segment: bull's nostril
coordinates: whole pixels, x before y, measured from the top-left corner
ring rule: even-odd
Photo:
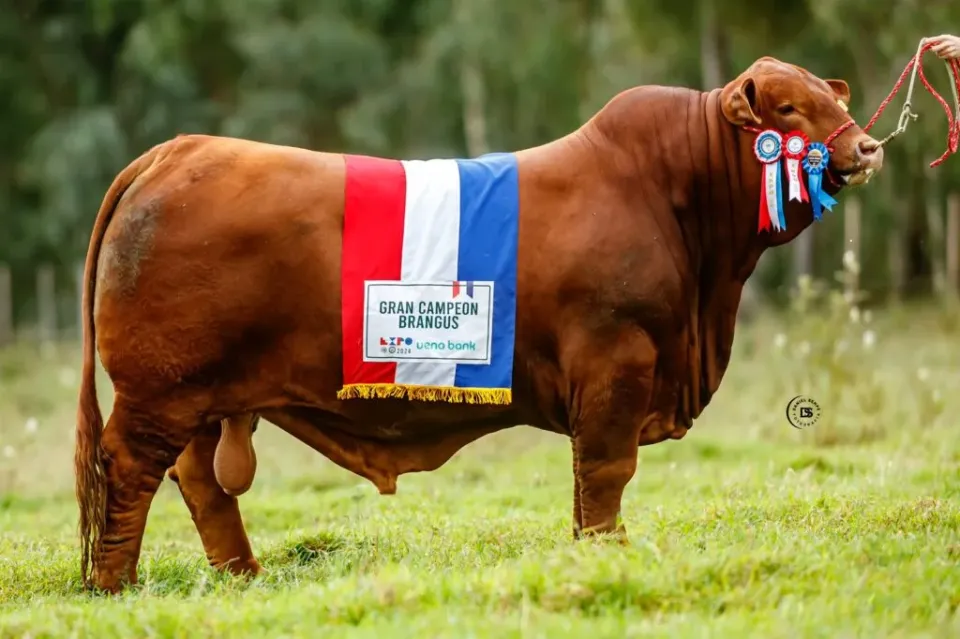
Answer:
[[[869,155],[874,153],[880,148],[879,141],[872,139],[867,139],[859,142],[858,147],[858,151],[863,155]]]

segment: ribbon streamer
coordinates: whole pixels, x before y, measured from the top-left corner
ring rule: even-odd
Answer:
[[[773,129],[768,129],[758,133],[754,146],[754,153],[757,158],[764,166],[763,177],[762,181],[758,227],[758,233],[771,228],[778,231],[787,229],[782,204],[781,166],[780,161],[783,154],[783,137],[779,132]]]
[[[815,220],[820,221],[822,214],[822,208],[826,208],[831,211],[837,201],[824,191],[822,187],[823,173],[828,166],[830,155],[826,146],[818,141],[808,145],[806,155],[802,162],[803,169],[808,173],[809,193]]]
[[[788,199],[800,202],[809,202],[809,196],[802,179],[801,170],[801,162],[805,156],[809,140],[808,136],[799,130],[795,130],[786,134],[783,154],[786,161],[789,194]]]

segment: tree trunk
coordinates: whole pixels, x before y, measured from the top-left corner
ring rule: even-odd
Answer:
[[[793,266],[793,273],[794,281],[803,276],[812,276],[813,272],[813,258],[815,241],[814,240],[815,226],[811,225],[792,242]]]
[[[598,11],[595,3],[585,2],[581,11],[584,28],[582,32],[584,59],[582,70],[579,116],[581,122],[585,122],[616,93],[623,89],[644,83],[644,67],[643,51],[638,45],[638,38],[634,31],[626,0],[601,0]]]
[[[55,271],[52,265],[44,264],[37,269],[36,280],[37,317],[38,321],[37,327],[39,340],[44,343],[53,342],[56,338],[57,323],[56,304]]]
[[[910,169],[901,172],[908,190],[909,206],[907,213],[906,260],[907,264],[906,297],[921,297],[930,293],[931,257],[929,250],[929,227],[926,214],[927,206],[927,192],[931,185],[926,181],[930,174],[922,168],[924,162],[922,138],[917,137],[907,137],[903,142],[909,151],[908,158]]]
[[[719,0],[702,0],[699,4],[700,13],[699,18],[701,89],[708,90],[722,86],[729,70],[729,64],[727,52],[726,36],[717,10]]]
[[[888,187],[884,193],[891,200],[893,211],[893,224],[887,236],[887,242],[888,268],[890,276],[890,286],[889,293],[891,301],[898,302],[903,299],[907,278],[907,267],[906,254],[908,215],[909,211],[908,204],[902,196],[895,193]]]
[[[485,110],[485,85],[476,48],[468,36],[461,46],[460,67],[460,74],[463,109],[464,130],[468,156],[475,157],[488,152],[487,126]],[[471,11],[476,5],[475,0],[457,0],[456,11],[456,18],[460,24],[460,31],[463,35],[469,32],[473,16]]]
[[[931,282],[934,295],[938,297],[943,297],[946,291],[946,270],[944,260],[944,227],[941,212],[941,204],[939,196],[934,189],[929,189],[926,195],[925,211],[928,236],[927,246],[931,269]]]
[[[13,310],[12,287],[12,279],[10,269],[5,264],[0,264],[0,347],[12,343],[14,334],[13,327]]]
[[[947,198],[947,229],[945,237],[946,243],[946,264],[948,287],[951,295],[955,297],[960,296],[960,192],[953,192]]]
[[[861,232],[862,202],[858,196],[850,196],[844,207],[844,253],[851,252],[857,268],[852,272],[848,271],[845,276],[845,292],[850,300],[855,300],[860,288],[860,273],[862,266],[861,259]]]

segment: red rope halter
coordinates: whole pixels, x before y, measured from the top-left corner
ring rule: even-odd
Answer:
[[[883,100],[876,112],[863,129],[866,132],[870,130],[894,97],[898,93],[911,70],[916,66],[917,73],[925,89],[939,102],[947,116],[948,122],[947,147],[944,153],[930,164],[931,168],[939,165],[951,154],[957,152],[960,145],[960,113],[952,112],[947,102],[933,87],[926,77],[920,62],[922,55],[937,43],[928,42],[920,46],[917,53],[907,64],[889,95]],[[960,60],[952,59],[947,62],[951,75],[955,97],[960,95]],[[912,115],[909,110],[913,83],[904,106],[904,113],[897,131],[888,136],[887,140],[905,128],[905,116]],[[956,109],[960,110],[960,105],[956,105]]]
[[[939,102],[947,116],[948,122],[947,147],[944,153],[930,164],[931,168],[938,166],[950,155],[957,152],[960,145],[960,97],[960,60],[952,59],[947,62],[950,71],[954,95],[958,102],[956,106],[957,113],[952,112],[947,102],[933,87],[927,78],[920,63],[921,56],[936,44],[933,42],[928,42],[921,45],[917,52],[907,64],[892,90],[882,102],[863,130],[867,132],[871,129],[898,92],[914,67],[925,89]],[[881,141],[880,146],[884,145],[906,128],[907,117],[917,117],[910,111],[913,85],[912,81],[898,127],[895,131]],[[823,142],[833,153],[832,142],[856,122],[851,118],[830,134]],[[744,130],[757,134],[763,130],[752,126],[743,126]],[[835,185],[839,185],[828,169],[827,174],[829,180]]]

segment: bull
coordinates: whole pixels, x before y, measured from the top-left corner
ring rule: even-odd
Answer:
[[[785,231],[757,232],[762,171],[752,148],[757,128],[801,131],[814,141],[830,140],[827,192],[863,183],[883,165],[883,149],[848,116],[849,86],[842,80],[820,78],[800,67],[764,56],[723,87],[707,91],[647,85],[620,92],[577,130],[542,146],[517,151],[519,209],[513,397],[507,405],[468,405],[398,399],[338,400],[342,375],[340,274],[344,216],[344,155],[214,136],[184,134],[151,148],[121,171],[105,194],[93,228],[84,270],[82,368],[74,458],[84,585],[114,593],[135,580],[148,507],[165,474],[176,482],[195,523],[210,565],[242,575],[261,572],[242,523],[237,498],[252,482],[255,460],[251,437],[261,417],[375,485],[381,494],[394,494],[399,474],[436,470],[464,446],[490,433],[522,424],[567,436],[572,443],[574,536],[606,533],[627,539],[620,515],[622,491],[635,473],[639,446],[683,438],[717,391],[730,358],[742,288],[765,249],[789,242],[813,222],[809,203],[785,202]],[[115,388],[112,412],[104,428],[95,391],[95,356],[97,352]]]

